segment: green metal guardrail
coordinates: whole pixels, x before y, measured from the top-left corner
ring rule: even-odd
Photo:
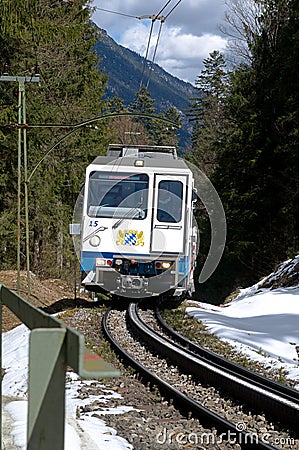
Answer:
[[[68,327],[64,323],[40,310],[0,283],[0,323],[2,336],[2,305],[7,306],[31,331],[30,336],[29,355],[28,402],[27,450],[64,450],[65,396],[65,381],[67,366],[71,367],[78,375],[84,378],[107,378],[119,376],[120,372],[96,354],[86,350],[83,335]],[[0,438],[0,450],[2,449],[2,393],[0,384],[1,405],[0,412],[1,433]],[[2,362],[2,343],[0,337],[0,362]]]

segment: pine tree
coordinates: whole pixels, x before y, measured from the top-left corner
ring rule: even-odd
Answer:
[[[28,136],[28,162],[29,174],[34,172],[29,184],[29,206],[32,267],[36,272],[58,274],[65,265],[63,253],[68,253],[70,246],[68,234],[68,225],[72,217],[72,209],[84,178],[84,170],[87,163],[103,150],[106,141],[103,139],[104,121],[98,122],[95,126],[80,127],[45,157],[48,150],[72,129],[72,125],[100,115],[103,109],[103,104],[100,99],[104,91],[106,79],[99,70],[96,55],[92,50],[97,38],[96,28],[89,22],[90,12],[87,1],[68,2],[57,0],[34,0],[28,2],[16,1],[1,2],[0,9],[1,24],[0,33],[0,64],[9,63],[11,75],[32,75],[38,64],[41,74],[41,82],[39,87],[26,85]],[[16,122],[17,86],[5,86],[0,91],[1,110],[6,114],[0,114],[0,143],[7,157],[1,161],[1,184],[5,184],[5,189],[9,197],[0,200],[1,214],[5,219],[0,224],[1,234],[15,227],[15,210],[13,206],[16,196],[16,131],[7,127],[8,122]],[[1,260],[10,265],[15,260],[13,239],[8,240],[8,236],[2,241],[0,250]],[[51,127],[46,129],[45,124],[69,124],[71,128]],[[41,124],[41,128],[29,128],[33,124]]]
[[[213,51],[203,62],[204,68],[195,81],[197,92],[196,98],[191,99],[191,107],[189,113],[190,119],[193,123],[192,142],[192,159],[208,176],[214,171],[217,163],[217,156],[218,150],[222,143],[225,123],[224,122],[224,104],[227,88],[227,75],[224,56],[218,51]]]
[[[164,124],[165,130],[164,145],[169,145],[173,146],[178,147],[178,137],[177,130],[175,126],[179,128],[182,126],[181,114],[180,113],[175,107],[171,106],[170,106],[165,113],[165,118],[172,121],[173,123],[177,125],[170,125]]]
[[[218,167],[212,179],[224,203],[228,222],[228,238],[225,258],[222,263],[222,268],[234,281],[238,285],[256,280],[270,271],[276,263],[292,255],[298,251],[296,210],[298,213],[298,150],[298,113],[299,109],[298,96],[298,72],[296,66],[298,59],[298,32],[296,26],[298,19],[298,7],[295,1],[279,0],[264,0],[263,5],[264,14],[259,17],[262,32],[255,36],[252,48],[253,61],[252,66],[240,66],[231,78],[232,89],[225,106],[232,126],[227,136],[218,163]]]
[[[298,116],[299,112],[298,89],[298,21],[299,13],[298,2],[291,0],[261,0],[257,9],[256,29],[247,29],[245,20],[243,36],[250,33],[247,40],[250,44],[250,63],[238,65],[230,76],[229,89],[223,102],[225,126],[221,144],[217,150],[216,169],[212,175],[211,179],[223,203],[227,220],[227,242],[225,252],[219,267],[208,282],[201,286],[199,292],[201,299],[218,302],[235,288],[253,283],[273,269],[274,265],[298,252],[298,144]],[[207,228],[203,226],[201,242],[209,242],[209,234]],[[237,2],[241,9],[243,2]]]
[[[148,141],[147,143],[151,145],[174,145],[171,143],[177,143],[173,130],[170,125],[159,119],[164,119],[173,120],[180,127],[180,116],[178,112],[175,108],[171,107],[164,113],[157,114],[154,106],[154,102],[150,95],[150,93],[146,87],[142,86],[136,96],[132,106],[132,112],[142,115],[156,116],[159,118],[151,117],[141,117],[137,119],[138,123],[142,124],[146,133]]]
[[[137,93],[131,107],[132,112],[136,114],[145,115],[153,115],[155,112],[154,102],[150,95],[150,93],[145,86],[141,86],[141,87]],[[153,144],[152,140],[151,131],[152,129],[153,119],[145,117],[141,117],[136,119],[136,123],[137,122],[142,125],[145,131],[149,144]]]

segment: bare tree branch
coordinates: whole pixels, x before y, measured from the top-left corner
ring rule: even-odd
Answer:
[[[225,15],[227,26],[221,26],[221,31],[229,37],[229,46],[232,57],[239,62],[242,61],[249,64],[252,60],[251,47],[255,35],[260,35],[262,28],[260,19],[262,12],[262,1],[258,0],[226,0],[226,4],[228,9]]]

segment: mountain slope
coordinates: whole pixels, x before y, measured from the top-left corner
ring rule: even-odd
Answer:
[[[118,44],[103,30],[99,30],[100,37],[95,47],[96,52],[100,58],[100,68],[109,75],[106,91],[106,96],[110,97],[117,95],[123,99],[126,105],[130,104],[134,100],[135,96],[139,89],[143,72],[144,58],[132,51]],[[189,83],[187,83],[169,74],[156,64],[153,64],[152,71],[148,88],[155,105],[157,112],[165,111],[169,106],[174,106],[183,113],[189,108],[189,99],[194,96],[194,87]],[[143,84],[147,85],[149,74],[149,68],[152,64],[148,61],[144,71]]]

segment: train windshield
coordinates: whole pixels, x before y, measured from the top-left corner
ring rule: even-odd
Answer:
[[[149,180],[147,174],[142,174],[112,173],[108,173],[95,171],[90,173],[89,182],[88,201],[87,212],[90,217],[121,218],[125,218],[144,219],[147,214],[147,208],[148,188]]]

